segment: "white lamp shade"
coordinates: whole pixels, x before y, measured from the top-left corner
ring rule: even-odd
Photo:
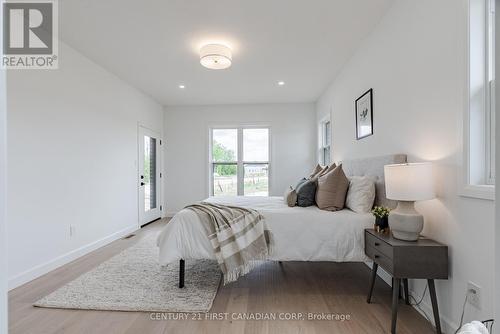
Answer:
[[[384,166],[386,193],[386,197],[389,199],[401,201],[411,201],[428,200],[435,197],[434,186],[434,181],[432,164],[428,162],[422,163],[414,163],[390,165]]]

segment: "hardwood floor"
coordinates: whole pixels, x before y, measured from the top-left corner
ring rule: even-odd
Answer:
[[[167,220],[161,220],[142,229],[132,238],[119,240],[112,243],[14,290],[9,293],[9,334],[23,333],[87,333],[98,334],[125,333],[129,334],[168,333],[368,333],[390,333],[391,307],[391,289],[381,279],[377,280],[371,305],[366,303],[370,269],[361,263],[323,263],[286,262],[281,265],[276,262],[269,262],[257,268],[247,276],[232,284],[220,288],[209,315],[228,312],[228,320],[205,320],[205,314],[200,315],[203,320],[184,319],[151,320],[151,313],[48,309],[32,307],[32,303],[120,252],[148,234],[158,233]],[[434,333],[431,325],[411,307],[401,301],[398,317],[398,333]],[[345,321],[327,320],[280,320],[279,317],[302,314],[305,318],[309,313],[320,315],[334,314],[349,315],[350,319]],[[277,316],[276,320],[245,320],[232,319],[236,314]]]

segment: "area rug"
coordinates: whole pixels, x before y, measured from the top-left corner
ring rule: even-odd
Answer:
[[[38,301],[33,305],[39,307],[98,310],[161,312],[209,312],[216,295],[221,278],[221,272],[215,261],[206,260],[196,261],[186,261],[185,274],[185,288],[178,289],[178,274],[179,266],[178,262],[161,267],[158,262],[158,249],[156,245],[156,237],[152,235],[146,237],[122,252]]]

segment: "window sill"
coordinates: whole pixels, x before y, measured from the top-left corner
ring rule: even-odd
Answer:
[[[467,185],[462,188],[460,195],[464,197],[474,198],[494,201],[495,199],[495,186],[491,185]]]

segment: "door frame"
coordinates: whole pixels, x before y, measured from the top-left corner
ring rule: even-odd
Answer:
[[[6,81],[6,69],[0,69],[0,334],[8,334],[8,291],[7,254],[7,200],[6,202],[7,194],[7,114],[6,91],[7,84]],[[0,17],[3,17],[3,6],[0,6]],[[0,37],[0,44],[2,44],[3,34]]]
[[[163,175],[163,141],[161,132],[155,130],[150,127],[139,122],[137,128],[137,149],[136,172],[137,205],[137,224],[139,228],[155,220],[155,218],[148,222],[143,222],[143,217],[141,207],[141,191],[140,180],[141,153],[143,142],[143,134],[150,134],[159,140],[157,147],[157,169],[156,173],[157,179],[157,203],[159,214],[157,219],[163,218],[163,201],[162,203],[163,195],[162,191]]]
[[[495,148],[495,159],[496,157],[495,165],[497,178],[495,184],[496,199],[495,200],[495,217],[494,221],[495,233],[495,251],[494,255],[495,261],[495,267],[494,280],[495,284],[494,289],[496,295],[494,309],[495,307],[495,318],[499,319],[500,315],[500,239],[500,181],[498,176],[500,175],[500,145],[497,144]],[[495,5],[497,9],[495,12],[495,21],[496,19],[495,28],[495,75],[497,81],[500,76],[500,24],[497,24],[500,20],[500,0],[496,0]],[[498,117],[498,112],[500,103],[496,103],[496,109],[497,117],[495,117],[495,122],[496,140],[498,141],[500,134],[500,117]],[[500,85],[495,85],[495,100],[500,102]]]

